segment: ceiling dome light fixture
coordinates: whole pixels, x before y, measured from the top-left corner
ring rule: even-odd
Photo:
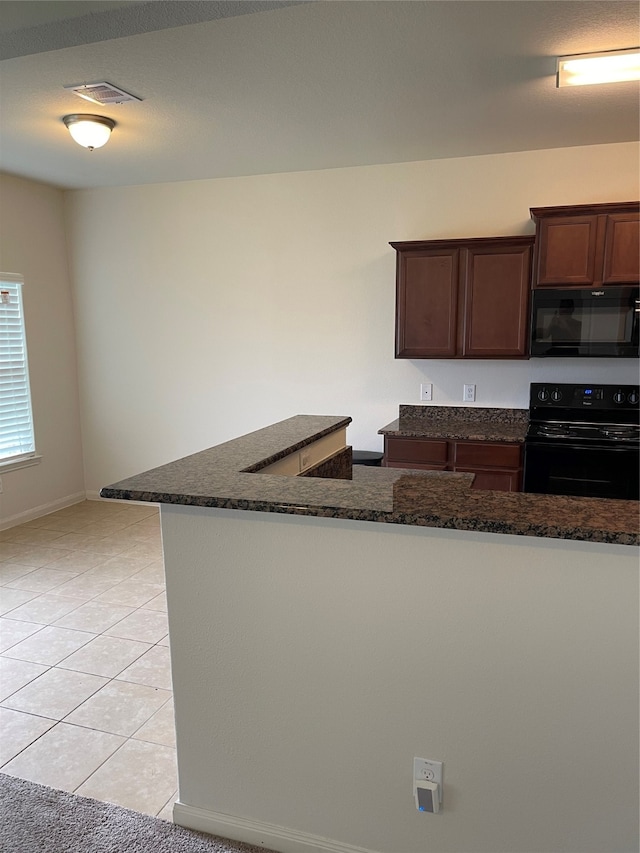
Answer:
[[[96,148],[102,147],[109,140],[111,132],[116,123],[113,119],[93,114],[72,114],[64,116],[62,120],[76,142],[92,151]]]
[[[631,81],[640,79],[640,47],[627,49],[559,57],[557,63],[556,87],[560,87]]]

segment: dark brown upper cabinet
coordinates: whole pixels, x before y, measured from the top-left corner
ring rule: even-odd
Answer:
[[[531,215],[536,224],[536,238],[533,283],[533,287],[580,287],[584,288],[636,284],[640,283],[640,202],[617,203],[539,208],[531,208]]]
[[[390,244],[397,252],[396,277],[396,325],[395,358],[507,358],[527,358],[529,297],[534,236],[509,237],[423,241],[394,242]]]

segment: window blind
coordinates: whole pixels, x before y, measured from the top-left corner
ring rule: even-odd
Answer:
[[[35,448],[28,368],[22,296],[23,278],[12,274],[0,273],[0,464],[35,455]]]

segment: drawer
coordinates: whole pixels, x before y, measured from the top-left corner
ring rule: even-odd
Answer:
[[[433,463],[444,466],[448,459],[448,442],[439,440],[428,440],[416,438],[390,438],[385,438],[386,458],[389,463],[403,463],[408,464]]]
[[[493,443],[489,442],[455,442],[455,466],[457,470],[459,466],[473,466],[507,468],[518,469],[521,465],[522,444]]]

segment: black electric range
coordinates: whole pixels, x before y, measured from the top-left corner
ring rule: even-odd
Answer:
[[[525,440],[523,491],[537,493],[638,500],[640,496],[639,477],[640,415],[640,387],[636,385],[603,385],[532,383],[530,387],[529,425]]]

